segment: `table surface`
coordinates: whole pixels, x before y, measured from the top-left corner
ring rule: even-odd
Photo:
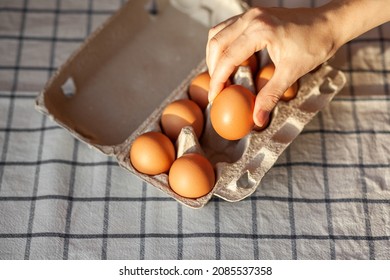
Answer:
[[[332,102],[309,123],[266,175],[253,195],[242,201],[233,204],[214,197],[204,208],[197,210],[187,208],[118,166],[114,160],[99,153],[76,140],[66,131],[34,109],[35,98],[53,73],[85,39],[96,28],[122,5],[124,1],[82,0],[0,0],[0,259],[390,259],[390,25],[386,24],[371,31],[350,42],[339,50],[330,63],[346,73],[348,83]],[[251,1],[252,4],[275,5],[318,5],[325,1],[287,1]]]

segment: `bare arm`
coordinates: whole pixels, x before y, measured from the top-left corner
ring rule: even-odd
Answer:
[[[257,96],[253,117],[256,124],[261,127],[267,120],[270,113],[288,87],[301,77],[327,60],[345,43],[369,30],[390,20],[390,0],[334,0],[318,8],[299,8],[295,9],[279,8],[253,8],[241,15],[231,18],[209,30],[209,38],[206,50],[206,59],[211,77],[209,97],[211,102],[222,89],[224,84],[235,68],[255,52],[266,48],[275,66],[275,73],[268,83],[261,89]]]

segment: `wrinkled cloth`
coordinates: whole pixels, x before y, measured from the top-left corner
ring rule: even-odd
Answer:
[[[122,5],[124,1],[82,0],[0,0],[0,259],[390,259],[390,24],[386,24],[362,35],[340,49],[330,63],[347,74],[348,84],[325,109],[318,114],[284,152],[251,196],[239,202],[231,203],[215,197],[203,208],[198,210],[187,208],[118,166],[114,160],[88,147],[74,138],[57,124],[34,109],[35,98],[55,71],[84,40],[94,30]],[[296,6],[319,5],[327,1],[274,1],[258,0],[249,4]]]

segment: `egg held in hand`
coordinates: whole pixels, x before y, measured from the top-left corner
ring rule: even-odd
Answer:
[[[135,139],[131,147],[130,152],[130,160],[132,165],[138,172],[143,173],[149,175],[156,175],[162,173],[167,172],[170,168],[175,159],[175,149],[173,144],[169,138],[165,135],[159,132],[148,132],[141,135]]]
[[[257,91],[260,91],[265,85],[272,77],[274,73],[275,69],[275,67],[272,63],[263,67],[258,73],[256,79],[256,85]],[[288,101],[292,99],[297,95],[298,89],[298,82],[296,82],[288,88],[281,97],[280,99],[284,101]]]
[[[193,101],[188,99],[181,99],[175,101],[171,103],[163,110],[161,118],[161,124],[163,131],[172,141],[176,141],[176,140],[180,133],[182,128],[186,126],[193,126],[194,131],[198,138],[201,136],[203,129],[204,122],[204,118],[203,113],[199,106]]]
[[[243,138],[251,131],[254,126],[253,113],[255,101],[255,97],[251,91],[240,85],[231,85],[220,92],[214,100],[210,110],[210,117],[211,123],[215,131],[222,137],[228,140],[237,140]]]
[[[186,198],[199,198],[209,193],[215,185],[215,174],[212,166],[208,159],[201,155],[196,153],[185,154],[176,160],[175,160],[170,169],[168,178],[169,180],[169,184],[172,190],[179,195]]]

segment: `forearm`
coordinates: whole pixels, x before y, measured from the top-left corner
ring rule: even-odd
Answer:
[[[390,21],[390,0],[334,0],[319,8],[330,24],[337,48],[351,40],[372,29],[386,22]]]

